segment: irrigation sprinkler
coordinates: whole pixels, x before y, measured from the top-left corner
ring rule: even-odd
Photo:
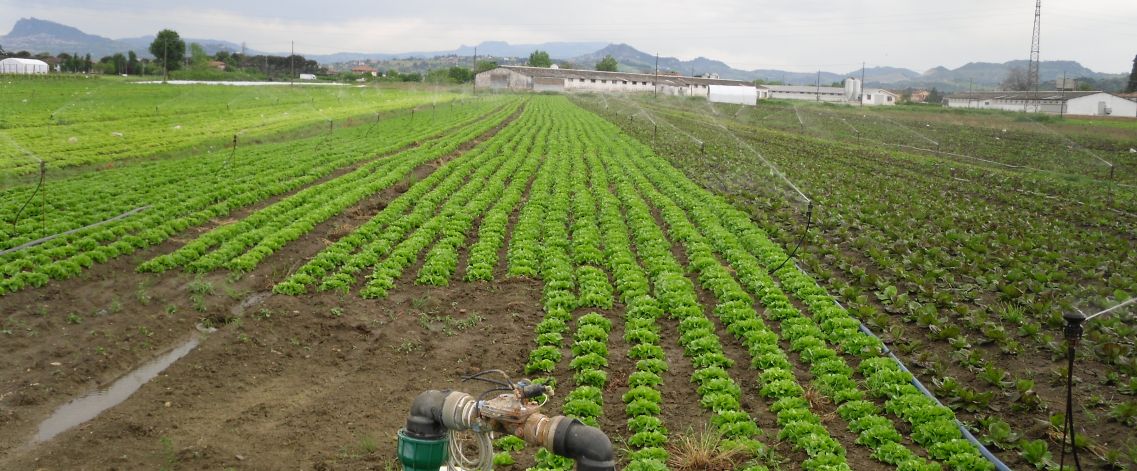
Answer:
[[[1067,358],[1066,401],[1060,464],[1060,469],[1065,469],[1067,436],[1075,469],[1080,471],[1081,467],[1076,444],[1076,430],[1074,420],[1073,378],[1074,365],[1076,356],[1076,350],[1084,332],[1083,324],[1100,316],[1108,314],[1130,304],[1137,302],[1137,296],[1088,316],[1079,310],[1067,313],[1062,316],[1068,322],[1064,330],[1064,335],[1067,342]]]
[[[602,430],[564,416],[547,416],[539,411],[553,393],[552,387],[522,379],[515,382],[502,370],[486,370],[463,378],[463,382],[476,380],[490,383],[493,387],[476,395],[452,390],[426,390],[413,400],[405,425],[397,434],[397,456],[406,471],[439,470],[445,462],[449,469],[490,470],[493,466],[493,444],[490,433],[512,435],[532,444],[543,447],[555,454],[575,460],[576,469],[582,471],[615,471],[615,463],[612,442]],[[473,435],[477,452],[476,459],[468,458],[459,435],[464,431]],[[504,379],[491,378],[489,374],[500,374]]]

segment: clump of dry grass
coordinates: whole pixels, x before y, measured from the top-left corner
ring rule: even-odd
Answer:
[[[674,438],[669,448],[668,467],[674,470],[683,471],[730,471],[735,469],[741,464],[753,458],[752,452],[744,448],[730,445],[713,427],[705,426],[702,431],[696,432],[691,430]]]

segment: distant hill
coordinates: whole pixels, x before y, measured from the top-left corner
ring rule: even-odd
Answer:
[[[100,36],[87,34],[76,28],[49,21],[32,18],[23,18],[16,22],[13,28],[7,35],[0,37],[0,44],[8,51],[48,52],[54,54],[63,52],[85,54],[89,53],[93,56],[98,57],[120,52],[122,46],[112,39]]]
[[[547,51],[552,59],[563,59],[594,51],[605,46],[604,42],[552,42],[536,44],[511,44],[500,41],[486,41],[474,46],[461,45],[458,49],[438,51],[419,51],[396,53],[367,53],[347,52],[319,55],[305,55],[305,57],[324,63],[330,63],[375,60],[386,60],[415,57],[420,58],[429,58],[443,56],[473,56],[476,48],[479,57],[516,58],[526,58],[535,50]]]
[[[655,55],[642,52],[627,44],[611,44],[601,49],[590,53],[577,56],[568,60],[577,67],[588,69],[594,68],[596,63],[608,55],[612,55],[617,61],[619,65],[619,70],[628,72],[655,73]],[[732,68],[723,62],[703,57],[699,57],[689,61],[683,61],[673,57],[660,56],[659,61],[659,67],[661,71],[673,71],[686,75],[693,74],[714,73],[725,79],[744,80],[752,80],[756,78],[752,72]]]
[[[85,54],[100,57],[133,50],[142,57],[150,57],[148,49],[155,36],[151,35],[131,38],[113,39],[85,33],[77,28],[50,21],[34,18],[22,18],[16,22],[10,33],[0,37],[0,43],[6,50],[13,51],[45,52],[55,54],[63,52]],[[603,48],[607,43],[601,42],[552,42],[536,44],[511,44],[500,41],[487,41],[474,46],[464,45],[452,50],[434,51],[419,51],[392,53],[370,53],[344,52],[324,55],[299,53],[307,58],[326,63],[418,57],[425,58],[454,55],[463,56],[472,56],[476,46],[479,56],[508,57],[526,57],[533,51],[538,49],[548,52],[552,58],[561,59],[573,57]],[[242,49],[240,44],[225,40],[182,37],[186,43],[200,43],[210,55],[220,51],[238,52]],[[260,51],[246,50],[249,55],[264,54]],[[275,52],[277,56],[288,52]]]
[[[88,34],[74,27],[35,18],[21,18],[8,34],[0,37],[0,44],[8,51],[91,54],[95,58],[133,50],[141,57],[149,57],[148,48],[154,36],[117,39]],[[656,55],[641,51],[627,44],[610,44],[599,42],[552,42],[536,44],[511,44],[500,41],[485,41],[476,46],[479,56],[501,58],[505,64],[523,60],[536,49],[547,51],[554,60],[571,63],[576,68],[591,69],[607,54],[616,58],[621,71],[652,73],[655,69]],[[936,87],[943,91],[997,88],[1012,67],[1027,67],[1027,60],[1015,60],[1002,63],[969,63],[955,69],[936,67],[921,73],[909,69],[890,67],[872,67],[864,70],[865,85],[895,89]],[[812,85],[818,81],[818,72],[797,72],[772,69],[743,70],[734,68],[723,62],[704,57],[684,61],[674,57],[660,56],[659,69],[684,74],[717,74],[724,79],[777,81],[800,85]],[[410,57],[428,59],[435,57],[457,56],[468,57],[473,55],[475,47],[464,45],[452,50],[393,53],[368,53],[348,52],[320,55],[297,53],[324,64],[372,60],[387,60]],[[1040,68],[1040,77],[1043,83],[1052,82],[1066,73],[1070,79],[1089,78],[1097,84],[1120,83],[1124,74],[1099,74],[1074,61],[1043,61]],[[222,50],[233,52],[242,50],[239,44],[227,40],[184,38],[187,43],[195,42],[202,45],[210,55]],[[848,77],[861,77],[860,69],[841,73],[820,71],[820,81],[824,86]],[[247,54],[258,55],[264,52],[248,50]],[[272,54],[287,55],[286,51]]]
[[[1009,70],[1016,67],[1024,69],[1028,68],[1029,62],[1025,60],[1014,60],[1003,63],[972,62],[953,70],[940,67],[931,69],[913,80],[919,82],[947,83],[960,85],[966,87],[972,79],[976,85],[986,86],[999,84],[1006,76]],[[1104,74],[1095,72],[1074,61],[1042,61],[1039,73],[1041,81],[1051,81],[1062,77],[1064,72],[1068,78],[1086,77],[1096,79],[1105,79],[1117,74]]]
[[[147,50],[155,35],[117,40],[85,33],[76,28],[50,21],[33,18],[21,18],[7,35],[0,36],[0,45],[10,52],[27,51],[34,53],[45,52],[53,54],[64,53],[90,54],[96,58],[134,50],[140,57],[152,57]],[[227,41],[207,39],[183,38],[186,43],[197,43],[202,45],[210,55],[223,50],[233,52],[240,51],[241,46]],[[250,51],[251,55],[259,52]]]
[[[936,87],[945,91],[961,90],[970,87],[981,89],[997,89],[1013,67],[1027,68],[1026,60],[1014,60],[1003,63],[969,63],[956,69],[939,66],[922,73],[908,69],[884,66],[867,68],[863,71],[866,86],[898,89],[907,88],[927,88]],[[661,70],[690,74],[716,73],[722,78],[740,80],[759,80],[799,85],[812,85],[819,81],[818,72],[798,72],[770,69],[743,70],[733,68],[723,62],[702,57],[687,61],[661,56],[658,61]],[[611,44],[601,50],[575,57],[569,61],[579,68],[591,68],[607,54],[616,58],[621,71],[652,73],[655,68],[655,56],[638,50],[628,44]],[[1106,74],[1095,72],[1074,61],[1043,61],[1040,65],[1040,78],[1043,83],[1052,82],[1065,72],[1068,78],[1089,78],[1099,82],[1116,81],[1123,74]],[[848,77],[861,78],[862,71],[858,69],[842,73],[820,71],[820,84],[825,85],[842,81]]]

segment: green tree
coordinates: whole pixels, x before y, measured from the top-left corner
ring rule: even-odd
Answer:
[[[206,68],[211,58],[206,52],[203,46],[197,43],[190,43],[190,63],[193,68]]]
[[[928,96],[925,101],[927,103],[941,104],[943,100],[943,95],[934,86],[929,92]]]
[[[618,68],[618,62],[614,57],[610,55],[606,55],[602,60],[597,63],[595,69],[599,71],[605,71],[616,72]]]
[[[496,61],[488,60],[479,60],[476,65],[476,73],[480,73],[489,70],[491,70],[498,67],[498,63]]]
[[[449,79],[457,83],[464,83],[468,82],[472,79],[474,74],[467,68],[456,66],[452,66],[447,70]]]
[[[552,62],[547,52],[539,50],[536,50],[529,55],[528,65],[532,67],[542,67],[547,68],[551,66]]]
[[[127,74],[138,74],[140,65],[137,54],[132,50],[128,51]]]
[[[126,74],[128,69],[128,65],[126,56],[121,53],[117,53],[112,56],[112,60],[114,65],[114,73],[117,75],[122,74]]]
[[[149,52],[155,57],[155,61],[164,67],[168,70],[177,70],[184,60],[186,49],[186,44],[180,37],[177,32],[169,29],[161,30],[149,47]]]
[[[1126,93],[1132,93],[1137,92],[1137,56],[1134,57],[1133,63],[1133,67],[1131,72],[1129,76],[1128,83],[1126,89]]]
[[[8,53],[4,50],[2,45],[0,45],[0,57],[7,56]]]

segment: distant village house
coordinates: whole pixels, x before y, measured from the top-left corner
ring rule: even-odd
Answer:
[[[365,65],[356,65],[351,68],[351,72],[354,74],[363,75],[377,76],[379,72],[375,68]]]

